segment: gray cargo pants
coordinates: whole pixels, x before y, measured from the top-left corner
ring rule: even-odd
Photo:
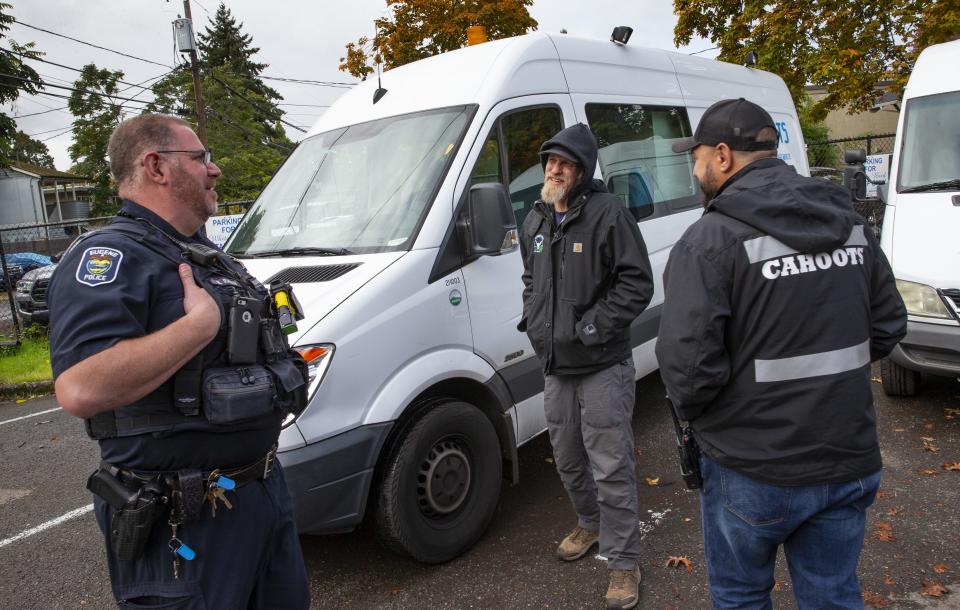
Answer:
[[[582,375],[547,375],[545,379],[544,400],[546,419],[557,470],[577,513],[579,526],[600,533],[600,554],[607,558],[609,569],[632,570],[638,563],[640,542],[635,464],[634,440],[631,422],[635,397],[634,368],[631,358],[594,373]]]

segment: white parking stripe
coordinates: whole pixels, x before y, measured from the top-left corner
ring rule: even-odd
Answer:
[[[0,541],[0,549],[23,539],[44,531],[72,519],[83,515],[93,510],[93,504],[71,511],[61,516],[30,529],[22,532],[10,538]]]
[[[57,408],[47,410],[11,419],[3,421],[0,421],[0,425],[2,425],[22,420],[41,415],[61,410],[58,406]]]

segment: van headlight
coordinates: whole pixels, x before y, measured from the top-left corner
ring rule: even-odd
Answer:
[[[898,279],[896,282],[897,288],[905,304],[908,314],[912,315],[939,318],[952,319],[951,315],[939,293],[932,287],[918,283]]]
[[[334,344],[315,344],[311,345],[295,346],[294,348],[304,359],[308,366],[308,384],[307,401],[311,400],[316,391],[319,386],[332,359],[335,348]],[[293,423],[296,419],[294,415],[290,413],[281,424],[285,427]]]

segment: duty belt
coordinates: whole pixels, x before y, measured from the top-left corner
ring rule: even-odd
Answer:
[[[272,471],[276,460],[277,445],[274,445],[264,457],[246,466],[231,470],[221,469],[216,469],[209,471],[197,471],[202,481],[209,481],[220,476],[227,477],[235,483],[237,488],[254,481],[266,479]],[[175,479],[186,471],[138,472],[125,469],[118,469],[118,477],[126,483],[139,484],[158,480],[164,482],[170,487],[176,487]]]

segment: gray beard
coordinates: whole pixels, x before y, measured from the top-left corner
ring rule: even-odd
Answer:
[[[550,205],[555,205],[566,198],[568,190],[565,186],[554,186],[549,182],[545,182],[541,190],[541,199],[546,203]]]

